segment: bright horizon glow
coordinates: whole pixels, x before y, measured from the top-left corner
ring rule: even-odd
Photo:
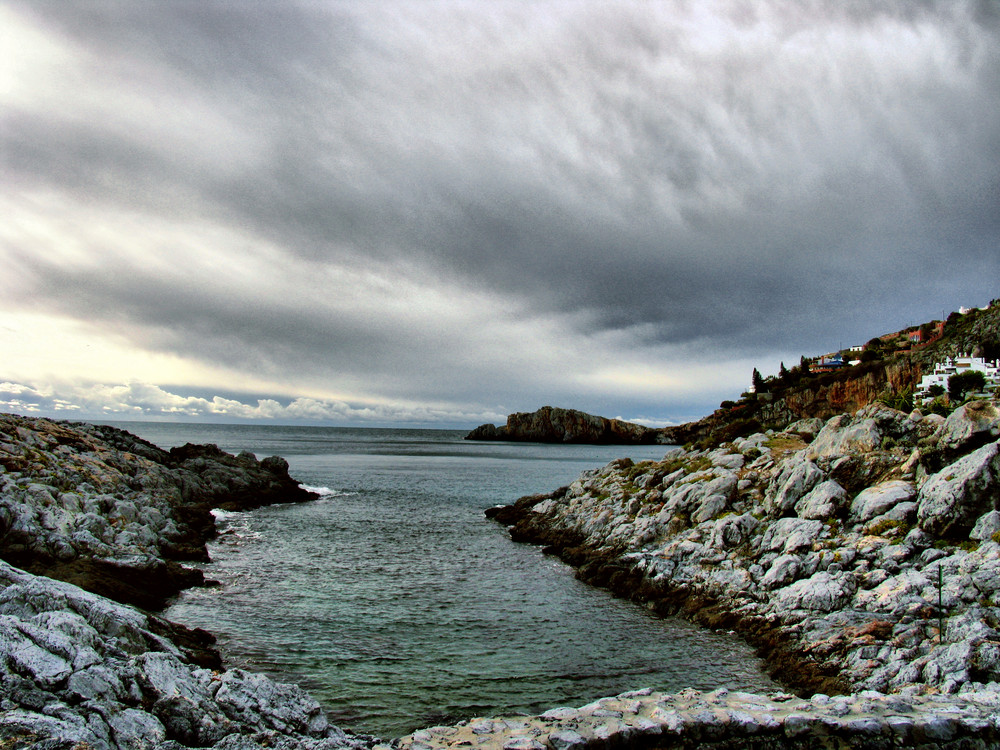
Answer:
[[[800,2],[583,0],[579,3],[249,3],[63,3],[50,0],[6,0],[0,11],[0,43],[11,59],[0,71],[0,267],[0,381],[11,384],[0,407],[63,414],[355,424],[442,424],[472,426],[550,405],[663,426],[700,418],[747,389],[754,366],[767,375],[779,367],[994,299],[1000,274],[996,190],[1000,177],[1000,16],[974,0],[932,4]]]

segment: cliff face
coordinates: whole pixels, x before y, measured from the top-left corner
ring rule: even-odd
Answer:
[[[491,424],[482,425],[465,437],[470,440],[498,440],[526,442],[605,444],[649,444],[659,442],[660,431],[620,420],[601,417],[574,410],[546,406],[533,413],[514,413],[509,416],[505,427],[497,427]]]
[[[806,418],[816,418],[827,419],[840,413],[853,413],[877,401],[880,396],[914,388],[921,378],[921,367],[907,357],[870,366],[857,372],[857,376],[825,381],[821,377],[816,384],[789,389],[778,398],[764,403],[760,410],[760,420],[767,425],[784,425],[796,420]]]
[[[856,412],[875,403],[882,397],[913,390],[920,380],[922,372],[920,361],[908,356],[900,356],[893,359],[856,366],[844,371],[816,376],[798,385],[785,388],[774,394],[761,394],[755,400],[732,409],[720,409],[699,421],[662,429],[662,442],[682,445],[692,443],[706,445],[748,435],[760,429],[782,429],[790,423],[804,419],[828,419],[839,414]]]

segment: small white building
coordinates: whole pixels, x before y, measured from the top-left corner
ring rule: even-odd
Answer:
[[[982,358],[967,356],[960,356],[953,358],[948,358],[943,362],[936,363],[932,372],[923,376],[915,394],[916,398],[926,401],[932,398],[928,390],[933,386],[938,384],[947,391],[948,381],[952,375],[970,371],[978,371],[983,373],[985,380],[985,391],[996,393],[1000,388],[1000,365],[997,361],[987,362]]]

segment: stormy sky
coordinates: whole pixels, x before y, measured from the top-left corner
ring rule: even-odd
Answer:
[[[473,425],[549,404],[662,425],[697,418],[746,389],[753,366],[767,374],[806,355],[821,354],[1000,297],[1000,7],[989,1],[556,1],[166,0],[0,0],[0,268],[0,409],[62,416],[242,418],[336,423]]]

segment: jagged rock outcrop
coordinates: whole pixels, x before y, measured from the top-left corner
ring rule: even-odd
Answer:
[[[466,436],[467,440],[498,440],[524,442],[636,445],[661,442],[661,431],[625,421],[601,417],[574,410],[545,406],[533,413],[516,413],[509,415],[505,426],[499,427],[492,424],[481,425]]]
[[[32,575],[0,561],[0,747],[89,748],[96,750],[215,748],[219,750],[260,750],[274,748],[313,750],[359,749],[371,744],[372,738],[351,737],[329,724],[318,703],[295,685],[276,683],[264,676],[239,669],[206,669],[190,659],[190,655],[163,634],[173,627],[158,618],[87,592],[70,584]]]
[[[972,404],[950,424],[935,415],[907,414],[878,405],[828,420],[809,443],[809,431],[757,434],[708,450],[673,450],[660,462],[615,461],[550,494],[533,496],[487,514],[511,526],[512,539],[541,544],[577,567],[579,577],[643,602],[661,612],[684,614],[707,625],[737,629],[761,649],[778,675],[805,690],[832,692],[868,690],[905,694],[1000,689],[1000,534],[1000,440],[979,444],[995,404]],[[940,442],[965,446],[941,451]],[[956,443],[953,436],[980,435]]]
[[[180,561],[207,561],[206,541],[216,533],[211,508],[246,509],[277,502],[296,502],[315,498],[288,475],[288,464],[277,456],[259,461],[251,454],[229,455],[214,446],[185,446],[167,451],[113,427],[66,423],[0,413],[0,558],[31,572],[66,581],[114,599],[155,610],[182,589],[203,582],[202,572],[182,565]]]

